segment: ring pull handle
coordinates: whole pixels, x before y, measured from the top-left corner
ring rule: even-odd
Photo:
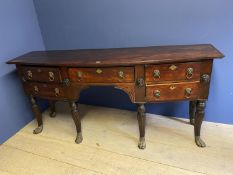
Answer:
[[[193,75],[193,68],[189,67],[188,69],[187,67],[186,73],[186,77],[187,79],[191,79]]]
[[[154,70],[153,75],[154,78],[160,78],[160,71],[158,70]]]
[[[54,91],[55,89],[55,95],[56,97],[59,96],[60,91],[59,88],[55,88]]]
[[[29,80],[31,80],[33,75],[31,70],[28,70],[27,72],[27,76]]]
[[[190,98],[190,97],[192,93],[192,89],[190,88],[186,88],[185,91],[185,96],[186,98]]]
[[[52,72],[48,72],[49,74],[49,79],[50,81],[54,81],[55,77],[54,78],[54,73]]]
[[[160,98],[160,94],[161,95],[159,90],[155,90],[154,93],[154,97],[159,98]]]
[[[124,72],[123,71],[119,71],[118,73],[118,77],[121,79],[125,78],[124,77]]]
[[[37,87],[35,84],[34,89],[35,94],[38,94],[39,90],[38,85]]]
[[[77,72],[77,78],[79,82],[82,78],[82,74],[84,74],[80,71]]]

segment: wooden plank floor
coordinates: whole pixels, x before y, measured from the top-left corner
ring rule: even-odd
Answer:
[[[82,175],[106,174],[115,175],[144,175],[151,174],[155,175],[159,174],[164,175],[188,174],[229,175],[233,175],[233,126],[229,125],[219,124],[204,122],[202,132],[207,145],[205,149],[196,147],[193,140],[193,126],[189,125],[186,120],[155,115],[147,114],[146,141],[148,147],[144,150],[137,149],[138,133],[138,127],[135,112],[108,108],[80,105],[80,109],[82,120],[83,135],[84,139],[81,145],[74,144],[75,134],[75,127],[70,114],[69,109],[66,103],[59,103],[57,118],[52,118],[48,117],[48,110],[43,114],[44,118],[44,129],[42,133],[38,135],[33,135],[32,131],[36,126],[36,122],[33,121],[2,145],[0,147],[0,175],[26,175],[30,174],[47,175],[71,175],[75,174]]]

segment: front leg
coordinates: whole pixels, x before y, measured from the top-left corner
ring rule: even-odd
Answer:
[[[189,104],[189,112],[190,124],[193,125],[194,125],[195,121],[195,119],[196,105],[197,101],[190,101]]]
[[[33,130],[33,134],[38,134],[42,132],[43,128],[42,114],[41,113],[34,97],[32,96],[31,95],[30,99],[32,107],[33,112],[36,118],[38,123],[38,127],[37,128]]]
[[[139,104],[138,106],[137,113],[137,117],[139,126],[140,136],[138,145],[139,149],[144,149],[146,148],[145,135],[145,116],[146,118],[145,113],[145,108],[144,104]]]
[[[52,100],[49,101],[50,109],[50,115],[49,113],[50,117],[54,118],[56,115],[56,110],[55,105],[56,101]]]
[[[197,146],[201,147],[205,147],[206,146],[205,142],[201,139],[200,134],[202,122],[205,114],[205,110],[206,102],[205,100],[198,100],[196,106],[195,122],[194,127],[195,139],[195,143],[196,141]]]
[[[69,103],[70,105],[72,116],[73,119],[75,123],[77,134],[76,140],[74,141],[78,144],[81,143],[83,139],[81,129],[81,119],[78,111],[77,106],[75,102],[76,101],[73,101]]]

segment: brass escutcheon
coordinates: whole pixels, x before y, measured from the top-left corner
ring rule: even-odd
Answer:
[[[96,73],[101,74],[103,71],[102,70],[98,68],[96,71]]]
[[[173,71],[177,69],[178,67],[176,65],[172,65],[168,68]]]
[[[175,85],[171,85],[169,89],[172,90],[176,89],[176,86]]]
[[[48,72],[49,74],[49,79],[50,81],[54,81],[54,73],[52,72]]]

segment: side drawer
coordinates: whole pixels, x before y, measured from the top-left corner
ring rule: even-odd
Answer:
[[[33,83],[26,82],[28,83],[24,83],[24,88],[27,94],[35,96],[48,97],[55,97],[59,98],[60,97],[64,97],[65,95],[65,90],[63,86],[54,84],[38,83]]]
[[[19,71],[20,71],[22,78],[29,81],[49,82],[54,82],[58,83],[61,82],[61,77],[60,73],[59,68],[49,67],[38,67],[28,66],[25,66],[21,67]]]
[[[168,64],[152,65],[148,65],[146,68],[146,83],[154,82],[169,81],[174,81],[172,82],[181,81],[196,81],[200,79],[200,69],[201,63],[199,62],[188,62],[186,63],[182,63]]]
[[[71,82],[84,83],[127,83],[134,82],[134,67],[114,67],[112,68],[70,68],[69,67],[68,72]]]
[[[185,100],[194,99],[198,97],[199,93],[199,82],[183,82],[181,83],[176,83],[164,84],[148,85],[146,88],[146,97],[148,102],[163,101],[183,100]]]

